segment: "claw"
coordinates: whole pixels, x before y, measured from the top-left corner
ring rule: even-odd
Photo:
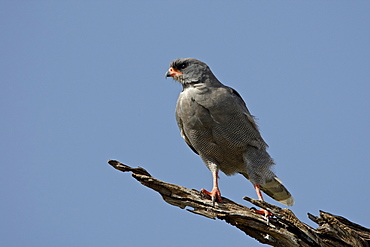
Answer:
[[[271,217],[275,216],[273,214],[264,209],[256,210],[255,208],[254,212],[261,215],[265,216],[265,218]]]
[[[212,200],[212,205],[214,206],[216,201],[218,202],[222,202],[221,195],[220,191],[218,187],[218,171],[214,171],[212,172],[213,182],[213,188],[211,192],[208,191],[204,189],[201,189],[201,191],[203,194],[207,194],[207,195],[211,196]]]
[[[216,202],[222,202],[221,194],[219,189],[217,188],[212,188],[214,189],[210,192],[204,189],[201,189],[201,193],[211,196],[212,202],[213,207],[215,203]]]
[[[262,209],[258,210],[254,209],[255,213],[259,214],[264,215],[268,222],[269,217],[273,217],[274,215],[266,210],[264,209]],[[257,184],[255,184],[254,187],[256,191],[257,195],[259,199],[259,200],[264,201],[260,188],[261,187]]]

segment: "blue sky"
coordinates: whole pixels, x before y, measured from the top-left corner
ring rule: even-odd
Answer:
[[[370,124],[369,112],[370,72],[370,3],[366,1],[229,1],[80,1],[1,1],[0,16],[0,84],[0,156],[2,168],[0,175],[0,246],[260,246],[258,242],[224,222],[207,219],[166,204],[159,195],[136,182],[131,176],[112,169],[106,162],[111,158],[132,166],[142,166],[158,179],[196,189],[212,189],[211,175],[199,157],[190,150],[180,136],[174,117],[175,104],[181,87],[178,83],[164,78],[169,62],[179,57],[194,57],[207,63],[221,82],[238,90],[257,119],[262,135],[270,147],[269,151],[277,163],[275,171],[295,197],[296,203],[291,209],[304,222],[316,227],[307,217],[308,212],[316,215],[322,210],[343,216],[366,227],[370,227],[369,198]],[[220,174],[221,195],[248,206],[252,206],[241,199],[245,195],[256,198],[252,185],[241,176],[228,177]],[[266,197],[267,202],[281,205]]]

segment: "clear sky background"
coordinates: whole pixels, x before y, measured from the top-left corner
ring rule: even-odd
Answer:
[[[179,57],[194,57],[207,63],[221,82],[236,89],[243,97],[252,113],[257,117],[262,135],[270,147],[269,151],[277,164],[275,171],[295,197],[296,203],[291,209],[302,221],[316,227],[307,217],[308,212],[318,215],[320,209],[342,216],[366,227],[370,226],[369,196],[370,128],[370,1],[191,1],[0,1],[0,162],[0,246],[214,246],[261,246],[258,242],[223,221],[204,218],[165,203],[157,193],[141,185],[129,175],[116,171],[107,164],[108,159],[116,159],[131,166],[142,166],[158,179],[196,189],[212,189],[211,175],[199,157],[190,150],[180,136],[175,120],[174,109],[182,85],[164,76],[170,62]],[[253,206],[241,199],[245,195],[256,198],[252,184],[239,175],[228,177],[220,174],[221,195],[247,206]],[[285,207],[267,197],[268,202]]]

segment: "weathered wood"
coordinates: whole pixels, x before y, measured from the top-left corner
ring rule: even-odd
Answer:
[[[187,210],[190,212],[214,219],[221,219],[243,231],[250,236],[265,244],[282,247],[291,246],[313,247],[317,246],[330,247],[337,247],[346,246],[361,247],[370,246],[370,229],[363,227],[348,220],[343,217],[320,211],[319,218],[308,213],[308,217],[320,226],[316,229],[302,222],[288,209],[283,209],[274,205],[247,197],[242,198],[259,207],[264,208],[275,216],[267,219],[263,216],[255,213],[253,208],[249,208],[243,205],[234,202],[222,196],[222,203],[217,203],[213,207],[210,197],[194,189],[190,189],[177,185],[164,182],[153,177],[144,169],[140,167],[133,168],[111,159],[108,163],[116,169],[125,172],[132,172],[132,176],[142,184],[156,191],[162,195],[163,200],[170,204]]]

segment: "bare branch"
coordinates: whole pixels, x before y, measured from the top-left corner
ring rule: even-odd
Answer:
[[[213,207],[210,197],[194,189],[190,189],[177,185],[164,182],[153,177],[144,169],[140,167],[133,168],[111,159],[108,163],[116,169],[125,172],[132,172],[132,176],[142,184],[156,191],[162,195],[163,200],[170,204],[187,210],[190,212],[214,219],[221,219],[234,226],[260,242],[266,244],[273,246],[300,246],[304,247],[321,246],[328,247],[351,246],[359,247],[370,246],[370,230],[354,223],[340,216],[336,216],[326,212],[320,211],[320,217],[318,217],[308,214],[309,218],[320,226],[315,229],[302,222],[288,209],[283,209],[274,205],[247,197],[242,198],[259,207],[263,208],[272,213],[274,217],[268,219],[254,212],[254,209],[234,202],[222,196],[222,203],[217,203]]]

